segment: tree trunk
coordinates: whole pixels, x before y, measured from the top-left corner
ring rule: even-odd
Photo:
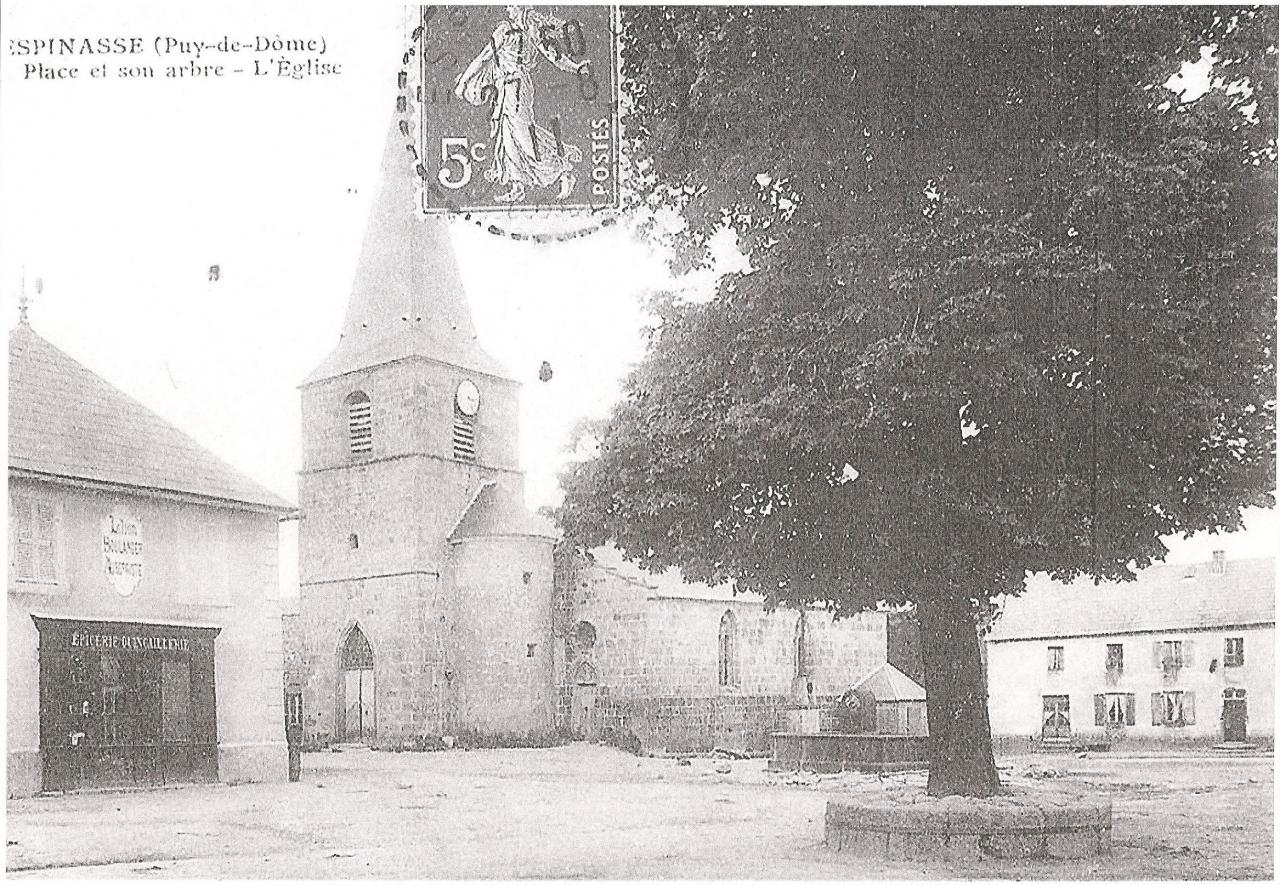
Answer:
[[[927,791],[932,796],[957,795],[984,797],[998,793],[1000,784],[994,761],[987,703],[986,683],[976,625],[967,600],[947,598],[945,588],[942,597],[921,599],[918,604],[930,738],[930,769]]]

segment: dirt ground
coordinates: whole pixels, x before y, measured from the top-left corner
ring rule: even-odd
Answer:
[[[183,788],[41,797],[7,802],[7,871],[10,876],[138,878],[575,878],[786,879],[819,878],[1270,879],[1272,875],[1273,766],[1271,758],[1063,756],[1012,757],[1000,760],[1006,782],[1050,777],[1108,792],[1113,796],[1113,854],[1091,861],[1033,862],[993,861],[966,867],[924,863],[874,863],[832,852],[823,845],[823,813],[829,795],[880,788],[879,778],[864,775],[802,776],[769,773],[763,760],[733,760],[724,774],[724,760],[640,758],[603,746],[576,744],[548,749],[393,754],[364,750],[306,755],[301,783]],[[924,784],[920,773],[891,777]]]

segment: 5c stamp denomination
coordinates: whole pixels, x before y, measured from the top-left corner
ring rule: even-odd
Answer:
[[[417,30],[420,71],[418,140],[424,186],[423,207],[426,212],[614,209],[618,204],[618,35],[616,7],[606,6],[438,6],[422,8],[421,26]]]

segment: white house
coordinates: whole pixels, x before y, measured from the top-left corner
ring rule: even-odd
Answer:
[[[1272,744],[1273,726],[1275,560],[1271,558],[1229,562],[1217,552],[1211,562],[1192,565],[1156,565],[1142,571],[1134,582],[1094,584],[1086,577],[1065,585],[1038,575],[1029,579],[1026,593],[1007,602],[987,639],[989,708],[993,734],[1003,749],[1025,748],[1029,745],[1194,742],[1209,744],[1240,742]]]

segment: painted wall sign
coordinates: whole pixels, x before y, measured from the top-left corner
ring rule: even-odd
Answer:
[[[103,522],[102,545],[104,568],[107,579],[118,594],[124,597],[131,596],[142,579],[144,568],[142,528],[140,521],[124,510],[110,512]]]
[[[116,634],[102,634],[76,631],[70,634],[69,646],[74,647],[132,650],[164,650],[189,652],[191,648],[190,640],[186,638],[165,636],[151,636]]]

